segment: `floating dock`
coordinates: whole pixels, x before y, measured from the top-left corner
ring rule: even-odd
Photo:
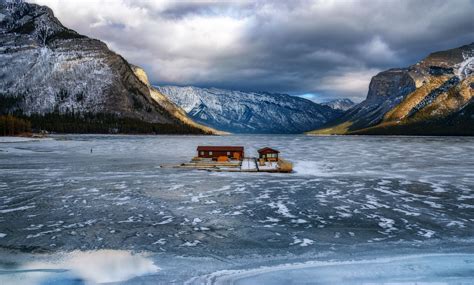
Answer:
[[[193,158],[190,162],[177,165],[163,165],[160,167],[171,168],[183,168],[224,172],[266,172],[291,173],[293,168],[292,163],[283,159],[279,158],[279,151],[266,147],[258,150],[259,158],[253,157],[244,157],[244,148],[241,146],[197,146],[197,156]]]
[[[246,157],[241,160],[230,160],[225,162],[219,161],[215,161],[208,159],[203,159],[193,158],[193,160],[189,162],[176,165],[163,165],[160,167],[167,168],[175,168],[194,169],[211,171],[222,172],[262,172],[285,173],[292,173],[292,163],[280,158],[278,161],[271,161],[262,163],[258,161],[256,157]]]

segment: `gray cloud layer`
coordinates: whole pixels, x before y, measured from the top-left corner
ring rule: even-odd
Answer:
[[[294,94],[317,94],[320,98],[345,97],[360,100],[365,97],[370,78],[381,70],[413,64],[431,52],[459,46],[474,41],[474,0],[387,1],[185,1],[107,0],[99,1],[69,0],[35,0],[34,2],[50,6],[64,24],[82,33],[105,41],[111,48],[125,56],[129,61],[145,68],[152,82],[160,84],[194,85],[204,87],[217,87],[244,90],[280,92]]]

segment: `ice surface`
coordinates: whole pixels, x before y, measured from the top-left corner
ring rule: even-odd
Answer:
[[[474,260],[474,255],[470,254],[462,255],[447,254],[445,255],[413,255],[398,257],[367,260],[336,262],[322,262],[314,261],[305,263],[287,264],[257,268],[248,270],[227,270],[219,271],[209,275],[189,280],[188,284],[232,284],[245,285],[270,284],[274,285],[285,284],[407,284],[417,285],[424,284],[473,284],[473,279],[468,272],[472,272],[472,264]]]
[[[270,207],[276,209],[276,213],[288,218],[295,218],[295,216],[291,214],[289,210],[286,205],[281,202],[282,201],[276,201],[278,202],[273,202],[268,204]]]
[[[132,277],[128,282],[141,284],[158,280],[168,284],[227,270],[246,270],[306,262],[347,262],[357,259],[372,260],[412,254],[455,253],[448,261],[460,266],[449,267],[446,272],[459,280],[465,253],[472,253],[474,225],[474,156],[474,139],[466,137],[317,137],[295,136],[119,136],[73,135],[55,136],[48,140],[20,141],[0,144],[0,246],[5,249],[40,252],[65,253],[76,251],[94,252],[104,250],[147,251],[150,259],[162,269],[150,276]],[[191,170],[160,168],[160,164],[177,164],[188,160],[195,155],[196,145],[244,145],[248,156],[256,155],[256,150],[266,145],[279,149],[283,158],[294,162],[296,172],[291,174],[273,173],[223,173]],[[414,259],[402,266],[418,268],[428,259]],[[294,273],[272,271],[277,276],[293,276],[303,272],[295,269]],[[436,281],[435,275],[427,272],[420,282]],[[463,272],[465,278],[474,278],[472,270]],[[368,283],[378,283],[379,279],[368,275]],[[3,264],[9,264],[8,255],[1,254]],[[384,270],[381,279],[394,277]],[[324,277],[326,273],[310,267]],[[440,282],[451,283],[441,276]]]
[[[110,250],[100,250],[98,251],[75,251],[67,253],[61,253],[44,255],[10,254],[2,255],[0,261],[5,262],[7,257],[10,262],[15,262],[15,266],[8,266],[0,265],[0,284],[7,284],[27,285],[36,284],[94,284],[126,281],[127,280],[139,276],[153,274],[160,270],[146,254],[134,254],[128,251]]]
[[[296,237],[293,237],[293,241],[294,240],[290,245],[298,245],[304,247],[311,245],[315,242],[314,241],[310,239],[305,238],[301,239]]]
[[[37,141],[39,140],[38,138],[22,137],[0,137],[0,143],[9,143],[24,142],[33,141]],[[42,138],[42,140],[47,140],[47,138]]]
[[[21,211],[25,210],[36,207],[34,206],[21,206],[21,207],[5,209],[0,210],[0,214],[8,213],[16,211]]]

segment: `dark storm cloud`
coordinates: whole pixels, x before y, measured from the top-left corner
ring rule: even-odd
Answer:
[[[365,96],[365,88],[361,89],[357,84],[377,71],[393,67],[400,67],[412,64],[433,51],[449,48],[471,42],[474,35],[474,22],[472,18],[474,6],[472,1],[447,2],[443,1],[389,2],[359,1],[333,5],[317,1],[310,9],[307,3],[291,10],[280,9],[273,5],[267,13],[259,13],[255,16],[253,25],[249,29],[244,40],[247,44],[249,56],[243,59],[239,58],[231,65],[240,67],[247,66],[267,71],[260,76],[246,78],[246,88],[305,93],[312,92],[355,97]],[[336,81],[342,88],[330,83]],[[349,88],[342,86],[344,82],[344,78]]]
[[[247,15],[252,12],[253,8],[257,5],[249,2],[233,2],[227,1],[213,2],[209,1],[187,2],[181,2],[177,1],[169,5],[167,8],[160,12],[158,16],[161,16],[166,18],[177,19],[177,20],[182,19],[186,17],[198,15],[201,16],[210,16],[223,15],[223,14],[235,16],[242,15]]]
[[[379,71],[394,67],[403,67],[414,63],[434,51],[456,47],[474,41],[473,0],[446,1],[268,1],[108,1],[80,1],[36,0],[38,2],[50,5],[64,23],[80,32],[103,40],[133,63],[145,67],[153,83],[160,84],[195,85],[205,87],[217,87],[244,90],[261,90],[294,94],[317,94],[320,98],[335,97],[349,97],[358,101],[365,97],[370,78]]]

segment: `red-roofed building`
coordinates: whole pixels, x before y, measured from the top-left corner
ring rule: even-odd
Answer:
[[[213,158],[211,159],[216,160],[220,157],[226,157],[232,159],[242,160],[244,156],[244,147],[240,146],[199,146],[197,147],[198,157],[203,158]]]
[[[278,161],[278,157],[279,151],[268,147],[266,147],[258,150],[259,156],[259,158],[264,160],[267,161]]]

